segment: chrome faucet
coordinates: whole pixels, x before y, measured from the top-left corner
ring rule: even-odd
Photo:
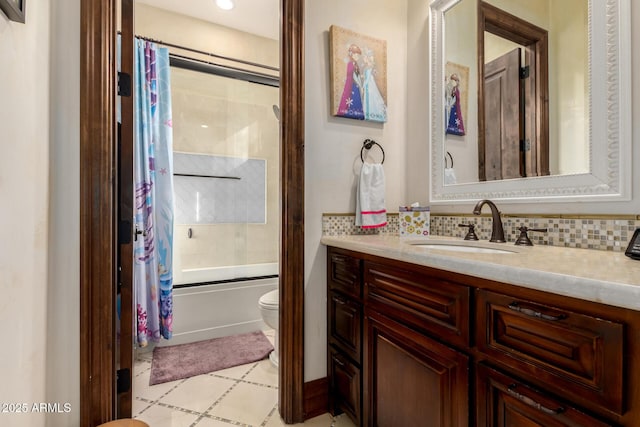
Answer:
[[[506,242],[504,234],[504,231],[501,219],[500,214],[496,205],[492,201],[484,199],[477,203],[473,211],[473,215],[480,215],[482,207],[486,204],[490,206],[492,217],[492,231],[490,239],[490,242],[500,242],[498,243]]]

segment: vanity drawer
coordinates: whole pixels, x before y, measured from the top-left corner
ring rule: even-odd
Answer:
[[[331,343],[339,347],[353,359],[359,363],[361,359],[362,309],[361,304],[337,292],[333,291],[329,293],[329,338]]]
[[[384,313],[395,320],[408,325],[430,335],[434,334],[452,344],[464,347],[470,346],[470,317],[469,312],[470,288],[429,274],[419,270],[403,269],[366,261],[364,266],[365,300],[367,307]]]
[[[478,324],[476,341],[478,349],[496,361],[520,372],[532,381],[559,394],[566,395],[586,405],[596,405],[613,413],[622,414],[624,410],[623,393],[623,341],[624,325],[599,318],[479,289],[477,296],[477,308]]]
[[[347,413],[356,425],[360,425],[361,409],[361,372],[359,368],[334,348],[330,346],[329,355],[329,403],[331,414],[336,415],[343,412]]]
[[[476,392],[477,400],[477,427],[493,427],[512,426],[547,427],[551,426],[564,427],[586,426],[593,427],[607,427],[612,426],[578,410],[565,402],[560,401],[544,392],[533,388],[511,377],[484,365],[480,364],[477,370]]]
[[[328,285],[330,289],[336,289],[350,296],[361,299],[362,295],[361,276],[361,260],[350,256],[345,251],[338,249],[330,248],[328,252],[328,270],[327,274],[328,280]]]

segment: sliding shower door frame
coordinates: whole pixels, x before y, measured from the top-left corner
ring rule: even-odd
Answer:
[[[119,197],[117,176],[120,165],[116,140],[115,105],[117,81],[115,53],[119,0],[81,0],[80,160],[80,424],[84,427],[93,427],[117,417],[116,375],[116,292],[118,281],[118,233],[128,233],[118,221]],[[281,0],[280,76],[281,212],[280,297],[279,322],[280,326],[279,411],[286,423],[303,422],[304,369],[303,363],[304,271],[304,0]]]

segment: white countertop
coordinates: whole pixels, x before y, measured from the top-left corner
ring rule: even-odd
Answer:
[[[421,242],[449,243],[515,251],[515,253],[477,253],[457,252],[411,244],[414,240],[403,240],[396,236],[383,236],[371,235],[363,236],[352,235],[338,237],[322,236],[321,244],[435,268],[502,282],[524,287],[640,311],[640,261],[631,260],[622,253],[539,245],[531,247],[516,246],[512,243],[466,242],[461,239],[434,236]]]

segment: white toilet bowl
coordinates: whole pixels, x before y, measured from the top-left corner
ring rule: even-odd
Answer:
[[[276,289],[261,296],[259,300],[259,306],[263,320],[267,325],[275,330],[274,350],[270,353],[269,357],[272,364],[277,367],[279,362],[278,355],[278,330],[279,308],[279,291]]]

